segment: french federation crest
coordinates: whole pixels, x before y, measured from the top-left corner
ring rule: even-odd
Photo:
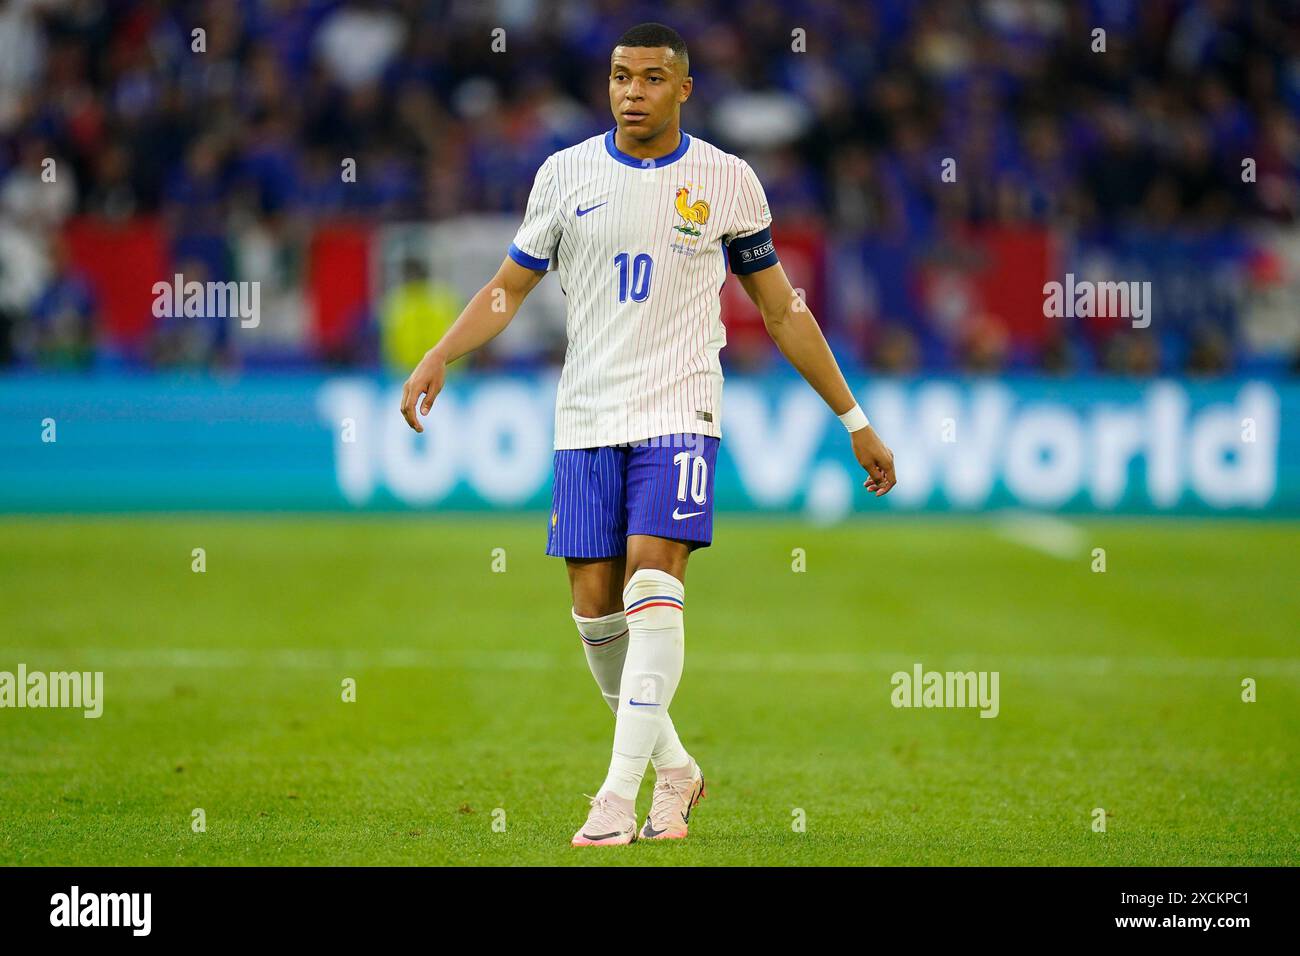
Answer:
[[[710,212],[709,204],[704,199],[697,199],[692,202],[690,198],[690,190],[694,188],[693,184],[687,183],[676,188],[674,204],[675,211],[683,222],[672,227],[683,237],[670,245],[673,250],[689,256],[698,251],[698,241],[702,234],[701,227],[707,222]]]

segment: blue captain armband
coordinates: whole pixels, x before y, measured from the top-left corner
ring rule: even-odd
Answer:
[[[733,239],[728,245],[728,258],[732,272],[738,275],[746,275],[760,271],[779,262],[772,239],[770,227],[765,227],[757,232],[747,236]]]

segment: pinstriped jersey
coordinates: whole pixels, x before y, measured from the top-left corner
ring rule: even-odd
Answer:
[[[509,250],[512,258],[526,268],[557,271],[566,300],[567,348],[554,411],[556,449],[614,445],[676,433],[697,433],[720,438],[722,375],[718,354],[726,342],[719,297],[729,263],[738,274],[756,271],[777,262],[770,235],[770,214],[763,188],[748,163],[684,132],[675,151],[655,160],[641,160],[617,150],[613,130],[548,156],[536,174],[524,219]]]

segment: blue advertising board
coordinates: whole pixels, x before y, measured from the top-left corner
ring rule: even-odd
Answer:
[[[863,493],[845,433],[817,396],[797,378],[728,378],[715,492],[719,509],[812,513],[831,520],[859,510],[952,511],[1022,508],[1067,512],[1300,515],[1300,383],[1230,379],[1217,382],[1013,379],[855,381],[855,393],[895,455],[900,485],[879,503]],[[544,509],[548,506],[555,376],[466,376],[455,376],[435,405],[422,435],[412,432],[399,415],[400,383],[365,377],[104,377],[17,376],[0,379],[0,511],[9,513],[205,510],[419,510]]]

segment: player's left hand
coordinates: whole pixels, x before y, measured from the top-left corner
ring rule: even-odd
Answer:
[[[869,425],[850,433],[850,437],[854,453],[859,463],[868,472],[869,478],[863,485],[878,497],[888,493],[896,483],[893,454]]]
[[[442,389],[446,374],[446,363],[436,349],[429,350],[405,382],[403,388],[400,410],[408,425],[419,434],[425,431],[416,413],[418,402],[420,415],[428,415],[436,398]],[[420,397],[425,396],[421,404]]]

